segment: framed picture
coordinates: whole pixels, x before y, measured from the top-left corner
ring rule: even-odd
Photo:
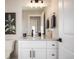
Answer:
[[[5,34],[16,34],[16,13],[5,13]]]

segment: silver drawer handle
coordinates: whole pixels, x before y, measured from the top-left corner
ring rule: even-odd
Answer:
[[[52,46],[55,46],[55,44],[52,44]]]
[[[52,54],[52,56],[55,56],[55,54]]]
[[[32,54],[30,49],[30,51],[30,59],[32,56],[31,57]]]

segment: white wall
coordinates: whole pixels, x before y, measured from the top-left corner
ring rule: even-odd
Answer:
[[[45,9],[46,16],[46,20],[48,18],[52,18],[50,17],[54,14],[52,13],[55,12],[57,16],[57,14],[58,8],[57,10],[58,6],[58,0],[48,0],[47,3],[48,1],[48,5]]]
[[[21,12],[20,1],[18,0],[5,0],[5,12],[15,12],[16,14],[16,34],[14,35],[6,35],[5,38],[8,39],[16,39],[21,37],[21,32],[22,28],[21,21],[22,23],[21,16]]]

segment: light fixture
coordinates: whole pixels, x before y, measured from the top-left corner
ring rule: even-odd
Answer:
[[[47,6],[46,2],[43,2],[43,0],[31,0],[29,4],[28,2],[26,5],[26,7],[37,8],[42,8]]]

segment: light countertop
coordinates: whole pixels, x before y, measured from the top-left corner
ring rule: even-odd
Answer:
[[[34,37],[28,36],[19,40],[31,41],[56,41],[57,39],[58,38],[53,38],[41,37]]]

